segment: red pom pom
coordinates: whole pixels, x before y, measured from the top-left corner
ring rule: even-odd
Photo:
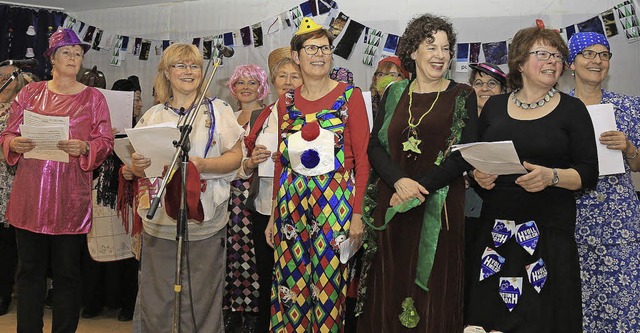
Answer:
[[[320,129],[319,125],[317,121],[313,122],[307,123],[302,127],[301,134],[302,138],[306,141],[312,141],[316,139],[319,135],[320,131]]]

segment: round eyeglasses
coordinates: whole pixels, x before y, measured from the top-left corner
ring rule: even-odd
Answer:
[[[386,72],[388,73],[382,72],[375,72],[374,74],[377,78],[381,78],[385,76],[390,76],[394,78],[403,78],[402,73],[394,72]]]
[[[477,80],[473,82],[473,87],[476,89],[482,89],[482,87],[486,85],[488,89],[493,89],[500,86],[500,83],[494,80],[489,80],[486,82],[485,82],[481,80]]]

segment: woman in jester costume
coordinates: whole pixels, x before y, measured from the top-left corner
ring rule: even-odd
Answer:
[[[276,162],[274,194],[274,211],[266,231],[267,240],[275,247],[275,262],[271,301],[271,332],[341,332],[343,328],[348,268],[340,259],[340,245],[347,240],[354,241],[353,249],[359,246],[363,228],[361,217],[361,204],[369,172],[367,153],[369,130],[364,101],[360,90],[350,85],[332,80],[327,76],[331,68],[333,35],[308,18],[304,18],[298,31],[291,40],[292,58],[300,67],[304,85],[284,95],[278,102],[280,140],[279,145],[280,157]]]

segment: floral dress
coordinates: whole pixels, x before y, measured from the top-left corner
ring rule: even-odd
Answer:
[[[640,332],[640,255],[640,204],[633,185],[629,165],[625,158],[625,173],[600,176],[595,189],[581,192],[577,199],[577,222],[575,235],[579,250],[581,271],[583,316],[583,328],[585,332]],[[617,126],[636,147],[640,146],[640,99],[603,90],[601,104],[610,103],[614,105]]]

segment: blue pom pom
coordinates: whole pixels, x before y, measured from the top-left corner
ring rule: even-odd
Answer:
[[[320,160],[319,153],[314,149],[308,149],[301,154],[301,162],[307,169],[311,169],[315,167],[319,164]]]

